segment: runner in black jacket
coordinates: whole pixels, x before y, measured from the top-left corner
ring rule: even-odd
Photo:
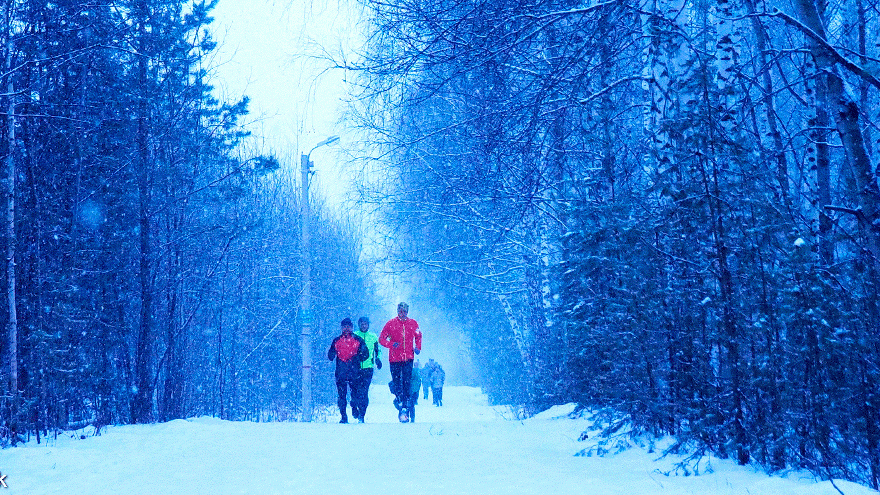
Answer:
[[[340,423],[348,423],[347,408],[347,396],[350,390],[353,397],[361,366],[361,363],[369,357],[369,352],[365,341],[354,334],[351,318],[345,318],[341,323],[342,333],[334,339],[328,351],[328,360],[336,360],[335,376],[338,396],[338,404],[341,416]]]

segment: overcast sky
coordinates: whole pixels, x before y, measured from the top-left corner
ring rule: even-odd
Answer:
[[[260,153],[273,153],[299,170],[299,153],[307,153],[319,142],[332,135],[342,136],[341,146],[345,145],[346,131],[339,118],[346,90],[344,70],[327,70],[328,62],[316,59],[325,51],[336,55],[357,49],[360,43],[361,24],[358,19],[359,8],[354,0],[220,0],[214,12],[214,37],[218,44],[214,83],[219,97],[227,101],[235,101],[246,95],[251,98],[251,129]],[[340,154],[332,147],[324,147],[311,154],[315,165],[314,186],[332,202],[340,202],[347,191],[346,174],[340,168]]]
[[[236,101],[246,94],[251,98],[251,130],[256,135],[255,144],[263,147],[258,153],[273,152],[299,173],[300,153],[308,153],[318,142],[336,134],[342,138],[338,144],[320,148],[310,155],[316,166],[311,185],[318,195],[327,199],[329,204],[342,205],[350,189],[349,177],[342,150],[357,140],[340,120],[346,94],[345,78],[352,76],[340,70],[327,70],[328,62],[316,59],[327,51],[335,56],[343,53],[348,58],[361,47],[364,28],[357,0],[220,0],[214,12],[214,38],[219,44],[214,81],[218,96],[227,101]],[[396,314],[396,302],[409,298],[409,286],[389,276],[384,282],[390,314]],[[372,249],[370,221],[349,210],[350,214],[365,223],[365,249]]]

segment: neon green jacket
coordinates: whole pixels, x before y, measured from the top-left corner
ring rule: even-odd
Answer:
[[[361,363],[361,369],[369,368],[373,368],[375,361],[381,357],[378,342],[378,337],[373,333],[369,331],[363,332],[359,330],[354,332],[355,335],[363,339],[367,345],[369,352],[369,357]]]

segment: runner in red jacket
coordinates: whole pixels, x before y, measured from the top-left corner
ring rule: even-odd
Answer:
[[[422,344],[422,336],[416,321],[408,317],[408,304],[402,301],[398,306],[398,316],[388,321],[384,326],[379,337],[379,344],[389,349],[389,360],[392,379],[392,391],[396,396],[401,406],[399,418],[401,422],[408,422],[412,406],[409,392],[411,385],[414,355],[420,353]]]

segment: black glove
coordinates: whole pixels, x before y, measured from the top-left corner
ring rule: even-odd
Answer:
[[[416,349],[418,348],[414,349],[415,354],[418,355],[420,354],[420,349]]]
[[[376,357],[375,362],[377,369],[381,370],[382,368],[382,362],[378,357],[377,359]]]

